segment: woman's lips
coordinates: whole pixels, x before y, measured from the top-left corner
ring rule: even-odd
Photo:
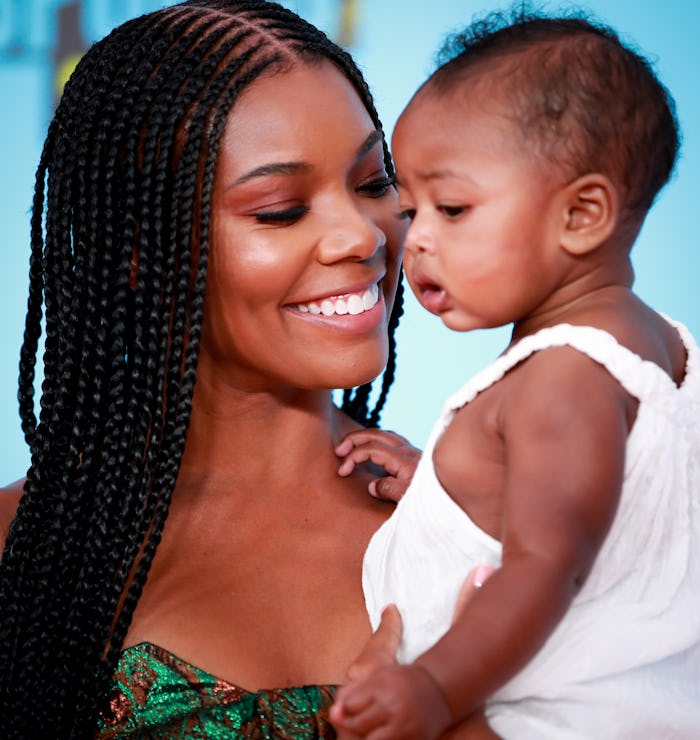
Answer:
[[[284,308],[297,317],[322,328],[353,334],[363,334],[375,331],[387,321],[386,306],[381,288],[381,280],[364,289],[302,304],[290,304]]]

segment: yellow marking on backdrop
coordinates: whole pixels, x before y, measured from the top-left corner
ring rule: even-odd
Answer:
[[[340,13],[338,37],[339,44],[344,47],[350,47],[354,45],[356,37],[356,32],[358,24],[360,0],[339,0],[340,4]]]
[[[83,54],[72,54],[63,59],[57,67],[56,69],[54,82],[56,99],[59,99],[62,94],[64,87],[81,58]]]

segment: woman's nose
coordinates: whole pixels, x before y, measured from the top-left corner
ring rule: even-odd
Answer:
[[[325,264],[347,259],[359,261],[367,260],[386,245],[387,239],[386,235],[375,220],[367,213],[359,209],[355,204],[350,203],[343,206],[337,206],[333,209],[332,218],[320,240],[319,246],[320,260]]]

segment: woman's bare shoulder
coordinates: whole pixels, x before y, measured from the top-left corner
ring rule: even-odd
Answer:
[[[0,487],[0,549],[3,547],[10,525],[15,515],[23,490],[25,479],[21,479],[4,487]]]

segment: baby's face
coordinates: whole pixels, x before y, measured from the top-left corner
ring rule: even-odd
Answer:
[[[559,234],[565,219],[563,192],[567,183],[559,169],[525,148],[521,134],[502,105],[482,94],[438,94],[424,89],[410,104],[398,120],[392,140],[397,172],[400,208],[409,221],[404,264],[408,280],[422,306],[441,318],[448,327],[461,331],[505,325],[531,315],[547,303],[562,281],[563,255],[559,245]]]

